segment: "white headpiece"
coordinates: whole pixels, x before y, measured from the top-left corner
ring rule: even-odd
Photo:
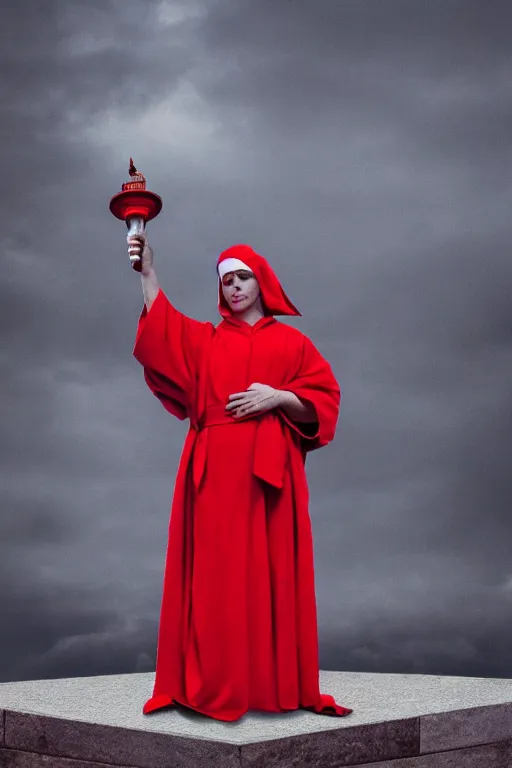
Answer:
[[[237,270],[246,270],[252,273],[252,269],[240,260],[236,258],[225,258],[218,266],[218,273],[221,280],[224,276],[224,275],[230,272]]]

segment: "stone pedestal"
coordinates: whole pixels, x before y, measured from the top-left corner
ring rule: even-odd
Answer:
[[[355,710],[343,719],[300,711],[283,714],[250,713],[236,723],[221,723],[184,708],[175,708],[142,715],[143,703],[151,694],[154,675],[150,673],[6,683],[0,684],[0,768],[104,768],[108,766],[143,768],[322,768],[483,768],[512,768],[512,680],[420,675],[320,672],[321,690],[334,696],[337,701]]]

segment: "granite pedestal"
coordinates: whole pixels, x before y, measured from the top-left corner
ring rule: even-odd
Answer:
[[[147,768],[338,768],[392,768],[512,768],[512,680],[442,676],[321,671],[321,690],[334,696],[338,702],[355,710],[344,719],[300,711],[282,714],[251,712],[235,723],[222,723],[184,708],[165,709],[143,716],[142,704],[151,695],[154,673],[18,682],[0,684],[0,768],[104,768],[108,766]]]

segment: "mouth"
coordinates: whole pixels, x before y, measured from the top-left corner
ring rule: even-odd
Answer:
[[[236,298],[233,298],[232,301],[234,303],[238,303],[246,298],[245,296],[240,296]]]

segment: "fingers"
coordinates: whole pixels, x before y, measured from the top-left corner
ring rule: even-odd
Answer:
[[[139,234],[135,235],[127,235],[127,242],[129,243],[138,244],[142,244],[142,245],[146,244],[147,238],[145,234]]]
[[[143,250],[146,245],[146,237],[143,235],[133,235],[131,236],[127,236],[128,250],[130,260],[132,263],[137,262],[141,260]]]
[[[261,409],[255,406],[249,405],[241,406],[236,409],[232,414],[235,418],[239,418],[244,416],[248,416],[259,412]]]
[[[231,411],[235,411],[237,409],[241,407],[241,403],[239,402],[231,402],[225,406],[225,410]]]
[[[250,400],[241,403],[235,403],[232,410],[229,405],[226,407],[230,413],[235,417],[248,416],[259,413],[263,413],[272,409],[272,405],[267,397],[266,399]]]
[[[130,247],[137,247],[143,249],[147,242],[146,237],[138,235],[134,235],[132,236],[127,236],[127,242]]]
[[[248,394],[245,392],[242,392],[238,393],[234,393],[228,396],[228,400],[232,402],[234,401],[238,401],[245,398]]]
[[[248,401],[244,400],[239,400],[241,401],[231,402],[225,406],[225,410],[232,413],[236,411],[240,411],[241,408],[245,409],[253,404]]]

